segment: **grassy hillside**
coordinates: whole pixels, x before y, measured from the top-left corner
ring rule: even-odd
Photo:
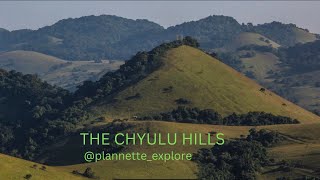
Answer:
[[[103,60],[97,64],[93,61],[74,61],[66,63],[63,65],[53,69],[46,73],[41,76],[42,79],[50,83],[64,88],[72,91],[75,90],[78,85],[82,84],[83,81],[89,80],[96,80],[100,78],[104,74],[110,71],[115,71],[125,62],[120,60]]]
[[[2,179],[15,180],[19,180],[24,179],[24,178],[27,174],[31,174],[32,176],[31,180],[41,180],[48,179],[65,180],[69,179],[76,180],[87,179],[80,176],[78,176],[74,175],[66,170],[62,168],[56,167],[44,166],[47,168],[44,170],[41,169],[43,165],[41,164],[36,163],[16,158],[1,154],[0,155],[0,178]],[[33,166],[36,165],[35,169]]]
[[[243,46],[250,45],[255,44],[253,45],[266,46],[270,46],[274,48],[276,48],[280,47],[280,45],[262,35],[257,33],[248,32],[245,32],[241,33],[233,39],[233,40],[226,44],[224,48],[225,48],[230,51],[234,51]]]
[[[32,51],[25,51],[17,50],[19,51],[15,51],[5,52],[0,54],[0,68],[2,68],[6,70],[15,70],[19,72],[22,72],[26,74],[41,74],[49,71],[51,67],[65,63],[65,61],[55,57]]]
[[[104,112],[107,117],[114,116],[131,116],[135,114],[149,114],[166,111],[177,107],[175,100],[182,98],[186,98],[192,102],[189,106],[203,108],[212,108],[223,115],[227,115],[234,112],[239,113],[245,113],[249,111],[262,111],[269,112],[274,114],[287,116],[299,119],[304,123],[311,123],[319,121],[319,117],[291,103],[269,91],[261,92],[260,86],[231,68],[199,50],[186,46],[181,47],[170,50],[163,59],[164,65],[158,70],[152,73],[146,78],[124,90],[112,96],[114,103],[110,104],[100,104],[92,109]],[[139,92],[140,98],[132,98]]]
[[[312,42],[316,40],[317,40],[317,39],[316,35],[308,32],[299,28],[295,28],[294,31],[296,39],[296,43],[303,43]]]
[[[95,80],[100,78],[104,74],[109,71],[113,71],[119,68],[120,65],[124,63],[124,61],[118,60],[103,60],[97,64],[93,61],[75,61],[69,62],[55,57],[40,53],[32,51],[23,51],[19,50],[17,51],[12,51],[0,53],[0,68],[7,70],[13,70],[27,74],[38,74],[42,80],[46,81],[51,84],[59,86],[69,90],[75,90],[76,86],[80,85],[84,81],[90,79]]]
[[[267,73],[271,71],[276,71],[280,69],[279,65],[277,65],[281,62],[279,61],[278,57],[271,53],[267,53],[255,51],[255,55],[253,57],[245,58],[240,58],[241,63],[243,64],[243,68],[240,70],[244,73],[248,72],[252,72],[254,77],[254,79],[258,80],[258,82],[266,82],[270,81],[268,78],[270,75]]]

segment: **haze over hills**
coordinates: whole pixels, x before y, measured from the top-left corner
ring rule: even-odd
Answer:
[[[0,53],[0,68],[4,69],[9,71],[12,70],[26,74],[37,74],[43,80],[53,85],[57,85],[66,89],[74,91],[78,85],[80,85],[83,81],[91,79],[92,80],[96,80],[100,78],[105,72],[117,70],[122,63],[123,65],[123,61],[119,60],[110,60],[88,61],[67,61],[51,56],[40,53],[33,51],[28,51],[19,50],[15,51],[12,51]]]
[[[287,65],[279,67],[283,64],[276,53],[253,50],[243,50],[236,52],[238,48],[253,45],[277,48],[286,48],[289,46],[293,46],[297,43],[304,43],[311,42],[317,39],[319,35],[311,33],[307,29],[300,28],[293,24],[285,24],[278,22],[274,22],[257,25],[247,24],[239,24],[234,18],[225,16],[210,16],[196,21],[186,22],[166,29],[155,23],[145,20],[132,20],[115,16],[102,15],[100,16],[88,16],[79,18],[62,20],[51,26],[44,27],[37,30],[20,30],[10,32],[6,30],[0,31],[0,51],[25,50],[38,52],[65,60],[71,60],[75,61],[72,66],[65,66],[49,73],[42,73],[47,68],[32,68],[36,71],[30,71],[33,66],[28,66],[20,60],[15,60],[15,66],[10,66],[6,59],[1,67],[8,70],[15,70],[27,73],[32,73],[43,74],[42,78],[52,84],[73,90],[83,81],[88,79],[97,80],[105,72],[118,68],[121,63],[112,65],[105,63],[95,66],[96,70],[93,70],[94,64],[90,64],[91,60],[111,59],[122,60],[127,60],[138,51],[145,50],[149,50],[161,43],[175,39],[179,36],[192,36],[199,41],[202,49],[211,52],[217,52],[221,51],[228,54],[233,54],[230,63],[229,61],[230,57],[218,56],[222,61],[251,78],[255,79],[260,83],[270,88],[275,87],[273,90],[285,97],[312,111],[320,111],[319,100],[320,95],[314,85],[304,88],[308,92],[312,91],[312,98],[317,99],[315,103],[306,103],[307,96],[310,96],[299,89],[294,92],[284,92],[285,87],[271,82],[278,81],[283,77],[274,76],[272,79],[269,73],[277,71],[281,73],[286,72],[289,67]],[[74,60],[88,61],[89,65],[87,70],[85,64]],[[36,58],[41,60],[40,56],[34,56],[32,63]],[[11,59],[15,59],[14,53],[6,53],[12,55]],[[299,77],[299,71],[295,73]],[[294,63],[299,64],[298,60]]]
[[[17,50],[28,50],[35,51],[54,56],[67,60],[117,59],[127,59],[137,52],[144,50],[149,50],[165,41],[171,41],[175,39],[177,35],[190,36],[197,38],[203,48],[208,50],[221,47],[236,36],[242,32],[257,32],[283,46],[290,46],[300,42],[304,43],[317,39],[316,35],[308,32],[307,30],[301,29],[292,24],[284,24],[277,22],[268,23],[255,26],[249,23],[247,25],[238,23],[234,18],[225,16],[211,16],[196,21],[186,22],[166,29],[155,23],[145,20],[132,20],[115,16],[103,15],[99,16],[88,16],[79,18],[62,20],[51,26],[44,27],[34,31],[28,30],[21,30],[9,32],[4,30],[0,34],[0,51]]]

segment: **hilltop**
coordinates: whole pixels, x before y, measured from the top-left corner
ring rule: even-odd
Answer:
[[[163,56],[158,55],[156,60],[146,58],[152,55],[156,48],[148,53],[141,53],[136,55],[133,59],[126,62],[126,64],[114,73],[108,73],[98,81],[93,83],[87,82],[79,89],[77,93],[83,96],[97,98],[92,108],[95,112],[105,112],[105,116],[113,116],[117,117],[135,115],[139,116],[143,115],[169,111],[179,106],[178,99],[185,99],[191,102],[185,106],[193,107],[197,107],[201,109],[213,109],[224,116],[234,113],[246,113],[250,111],[260,111],[269,112],[276,115],[286,116],[298,119],[305,123],[317,122],[319,117],[303,109],[267,90],[261,91],[263,87],[207,54],[200,50],[186,45],[181,45],[170,48],[164,52]],[[155,64],[152,69],[148,64]],[[145,64],[144,67],[139,67],[139,64]],[[114,78],[120,78],[116,82]],[[131,78],[136,76],[136,80]],[[91,90],[96,88],[96,92]]]
[[[0,31],[0,51],[24,50],[35,51],[61,58],[67,60],[86,60],[109,59],[128,59],[135,53],[139,51],[148,51],[164,42],[171,41],[177,38],[178,35],[195,37],[204,49],[209,50],[222,47],[234,39],[237,35],[247,32],[260,34],[282,46],[291,46],[297,43],[304,43],[313,41],[318,39],[318,35],[309,32],[308,30],[300,28],[292,24],[285,24],[278,22],[267,23],[255,26],[250,23],[246,24],[241,24],[231,17],[214,15],[195,21],[185,22],[165,29],[160,25],[150,21],[141,19],[135,20],[109,15],[103,15],[99,16],[86,16],[78,18],[72,18],[61,20],[50,26],[48,26],[35,30]]]

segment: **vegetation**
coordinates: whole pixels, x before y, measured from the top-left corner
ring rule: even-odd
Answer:
[[[290,117],[278,116],[272,115],[271,113],[259,112],[251,112],[244,114],[238,115],[234,113],[224,118],[220,114],[215,111],[211,109],[200,110],[199,108],[191,108],[180,106],[178,108],[169,112],[165,113],[161,113],[158,115],[142,117],[141,120],[159,120],[179,122],[189,123],[210,124],[230,125],[234,125],[239,126],[237,125],[256,126],[262,125],[285,124],[297,124],[300,122],[295,119],[291,119]]]
[[[26,75],[13,71],[8,72],[0,69],[0,126],[1,130],[0,135],[0,152],[28,159],[34,159],[44,148],[43,146],[53,142],[59,137],[73,131],[77,123],[87,119],[88,115],[84,108],[86,104],[90,102],[89,98],[78,101],[73,101],[73,96],[67,91],[49,84],[40,80],[36,75]]]
[[[274,22],[262,24],[260,25],[249,27],[250,30],[259,33],[272,40],[284,46],[290,46],[294,45],[299,42],[303,42],[306,40],[302,39],[304,38],[300,39],[297,37],[297,31],[301,31],[305,33],[309,33],[309,31],[300,29],[295,25],[293,24],[284,24],[280,22],[275,22],[274,20]],[[314,41],[317,38],[313,37]]]
[[[0,31],[0,51],[17,50],[23,50],[36,51],[68,60],[94,60],[98,62],[101,59],[128,59],[136,52],[150,49],[166,41],[176,39],[177,35],[181,36],[193,36],[200,42],[203,48],[209,50],[222,47],[241,33],[246,32],[257,32],[278,43],[285,46],[290,46],[300,42],[312,41],[316,39],[316,35],[311,34],[306,30],[300,29],[292,24],[284,24],[275,22],[254,26],[250,23],[240,25],[234,18],[225,16],[210,16],[196,21],[186,22],[166,29],[155,23],[145,20],[134,20],[108,15],[103,15],[99,16],[89,16],[73,19],[71,18],[62,20],[50,26],[43,27],[38,30],[19,30],[10,32],[5,30]]]
[[[316,70],[320,70],[320,63],[319,59],[320,51],[320,40],[316,41],[304,44],[298,44],[292,47],[286,48],[280,50],[280,59],[283,63],[292,67],[291,72],[299,73],[304,72],[310,72]]]
[[[76,93],[77,97],[93,97],[100,98],[106,96],[119,90],[129,86],[146,77],[151,73],[160,67],[163,63],[161,59],[164,55],[165,52],[173,48],[176,48],[182,45],[187,45],[195,48],[199,47],[199,43],[194,39],[188,36],[181,40],[177,40],[169,43],[165,43],[155,48],[149,52],[139,52],[130,60],[125,64],[121,66],[119,70],[112,72],[106,73],[99,81],[95,82],[89,81],[85,81],[82,86],[80,86]]]
[[[252,50],[260,52],[267,52],[276,54],[277,52],[278,51],[271,46],[263,46],[251,44],[252,45],[248,45],[240,47],[237,49],[238,51],[245,50]]]
[[[216,179],[256,179],[256,173],[260,171],[262,167],[267,165],[270,161],[267,152],[266,147],[270,145],[278,142],[279,138],[278,133],[274,132],[269,132],[263,129],[259,131],[254,130],[256,129],[251,129],[249,134],[246,139],[242,139],[233,141],[228,141],[222,146],[215,146],[210,149],[203,149],[199,150],[197,154],[195,154],[194,159],[198,164],[200,169],[199,168],[198,179],[209,179],[211,180]]]
[[[238,71],[239,71],[243,68],[243,64],[241,62],[240,58],[236,53],[228,52],[221,52],[217,54],[217,59],[218,59],[224,63],[232,67]]]

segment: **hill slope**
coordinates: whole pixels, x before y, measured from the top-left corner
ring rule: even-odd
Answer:
[[[0,68],[2,68],[8,70],[15,70],[19,72],[22,72],[26,74],[36,74],[34,73],[40,74],[46,72],[48,72],[51,67],[57,65],[65,63],[65,61],[55,57],[32,51],[26,51],[16,50],[18,51],[5,52],[0,54]]]
[[[280,45],[262,35],[257,33],[248,32],[245,32],[241,33],[232,40],[225,45],[225,48],[230,51],[234,51],[243,46],[250,45],[255,44],[253,45],[264,46],[270,46],[274,48],[276,48],[280,47]]]
[[[27,174],[31,174],[32,176],[32,180],[54,179],[59,180],[63,180],[70,179],[75,180],[88,179],[83,177],[74,175],[70,172],[64,171],[63,168],[55,167],[48,167],[47,165],[45,170],[41,170],[41,169],[43,165],[36,163],[16,158],[1,154],[0,155],[0,159],[1,163],[0,165],[1,173],[0,178],[3,179],[8,179],[12,180],[17,179],[24,179],[24,178]],[[33,167],[34,165],[38,166],[34,169]]]
[[[113,99],[113,103],[107,103],[104,101],[100,104],[92,108],[99,111],[105,111],[108,116],[116,114],[119,116],[130,116],[134,114],[148,114],[157,113],[170,110],[176,108],[178,105],[175,101],[180,98],[189,99],[192,103],[188,106],[203,108],[211,108],[223,115],[227,115],[233,113],[245,113],[249,111],[264,111],[279,115],[287,116],[299,119],[304,123],[310,123],[320,121],[319,117],[289,102],[273,93],[268,91],[260,92],[260,86],[231,68],[199,50],[188,46],[180,46],[180,47],[169,50],[163,59],[164,65],[137,83],[107,98]]]
[[[27,74],[38,74],[41,79],[53,85],[59,86],[69,90],[75,90],[76,86],[80,85],[84,81],[90,79],[97,79],[104,73],[118,69],[121,64],[124,62],[120,60],[102,60],[98,62],[90,61],[75,61],[69,62],[52,56],[37,52],[33,51],[26,51],[18,50],[16,51],[12,51],[0,53],[0,68],[8,71],[13,70]]]

